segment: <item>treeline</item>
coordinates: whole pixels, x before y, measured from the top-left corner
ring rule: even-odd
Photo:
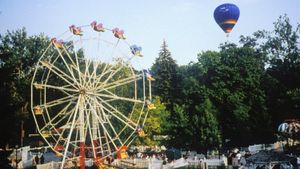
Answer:
[[[154,84],[154,94],[160,96],[162,102],[165,103],[167,109],[170,113],[164,133],[169,136],[168,145],[174,147],[181,148],[185,148],[203,151],[210,149],[235,146],[244,146],[256,143],[269,143],[276,140],[276,134],[278,125],[286,119],[291,119],[300,118],[300,56],[299,35],[300,25],[294,30],[287,16],[281,16],[275,24],[274,22],[275,29],[272,31],[257,31],[250,37],[241,36],[238,44],[231,43],[227,42],[220,45],[220,51],[205,51],[198,54],[198,61],[182,66],[177,65],[175,60],[173,59],[165,41],[163,43],[158,57],[152,67],[151,70],[154,75],[156,80]]]
[[[277,20],[274,31],[258,31],[248,37],[241,36],[239,44],[228,43],[220,44],[220,51],[204,51],[198,54],[198,61],[182,66],[177,65],[170,52],[164,40],[159,55],[150,69],[154,76],[153,89],[155,110],[151,110],[145,126],[147,137],[137,139],[136,144],[165,144],[170,147],[185,148],[202,151],[229,146],[236,146],[271,142],[275,140],[277,127],[286,118],[300,118],[300,62],[299,35],[300,25],[293,29],[287,16],[282,16]],[[23,136],[28,137],[28,133],[35,133],[36,129],[30,109],[30,86],[35,64],[50,42],[49,38],[44,35],[28,36],[25,29],[0,34],[0,95],[1,103],[0,110],[1,114],[0,123],[0,146],[21,144],[22,128],[25,132]],[[160,141],[153,141],[154,139],[166,135],[168,139]]]

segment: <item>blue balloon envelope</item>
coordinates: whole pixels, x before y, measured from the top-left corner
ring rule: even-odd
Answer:
[[[237,22],[240,14],[239,8],[235,5],[230,3],[226,3],[217,7],[214,12],[214,18],[217,23],[222,29],[225,33],[230,33]]]

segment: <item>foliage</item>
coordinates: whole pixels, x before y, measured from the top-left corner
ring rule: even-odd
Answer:
[[[254,136],[260,135],[258,136],[270,135],[269,131],[265,131],[265,129],[270,129],[269,118],[266,111],[265,100],[265,95],[262,89],[261,84],[262,77],[264,70],[263,54],[247,47],[237,47],[233,44],[226,44],[222,46],[219,56],[220,58],[216,61],[220,63],[215,63],[216,67],[211,67],[208,76],[206,76],[207,82],[206,86],[211,90],[210,97],[220,112],[219,119],[222,119],[221,123],[224,136],[231,140],[231,143],[235,145],[246,145],[250,143],[260,142],[260,140]],[[265,122],[263,127],[260,123],[262,119]]]
[[[287,16],[281,16],[274,24],[275,27],[274,32],[265,32],[262,36],[266,43],[261,44],[261,48],[267,53],[270,65],[267,69],[267,75],[274,83],[264,87],[267,92],[268,97],[271,102],[268,102],[268,106],[272,112],[274,112],[276,117],[274,120],[278,125],[283,119],[290,118],[300,118],[300,103],[298,90],[300,85],[300,56],[299,41],[300,25],[294,31]],[[278,92],[274,93],[275,89]]]
[[[184,105],[181,105],[175,104],[173,109],[172,112],[172,113],[168,119],[169,125],[167,129],[169,138],[167,142],[167,145],[170,147],[174,147],[179,148],[189,146],[186,144],[190,143],[188,141],[192,133],[191,133],[189,129],[190,125],[189,126],[189,121],[186,110]]]
[[[274,128],[278,126],[284,119],[291,118],[300,118],[300,105],[299,94],[300,78],[300,60],[299,39],[300,27],[299,23],[294,30],[287,15],[285,15],[280,17],[274,24],[274,31],[268,31],[264,30],[255,32],[252,37],[242,37],[241,41],[244,45],[252,43],[252,47],[265,53],[266,55],[265,62],[266,60],[267,65],[263,81],[263,90],[265,91],[267,99],[267,110],[272,113],[272,119]]]
[[[30,95],[30,84],[34,69],[34,65],[37,61],[38,57],[43,53],[42,49],[46,48],[49,43],[49,39],[43,35],[33,36],[28,36],[24,27],[23,29],[6,33],[6,34],[0,36],[0,80],[1,113],[3,118],[0,119],[0,133],[3,139],[0,142],[0,147],[4,147],[6,143],[15,144],[20,144],[20,128],[21,120],[29,121],[29,124],[32,124],[29,107]],[[28,129],[32,127],[28,127]]]
[[[155,61],[151,69],[156,80],[156,81],[153,85],[153,89],[154,95],[156,95],[160,96],[162,101],[167,104],[167,108],[169,108],[170,104],[173,103],[174,97],[176,94],[176,89],[178,88],[177,77],[178,66],[175,61],[171,56],[171,54],[167,47],[166,41],[163,41],[160,52],[159,51],[159,56]]]
[[[198,147],[195,149],[202,150],[207,150],[210,148],[218,148],[221,144],[221,133],[219,125],[219,123],[216,116],[217,114],[217,110],[209,99],[205,99],[203,103],[196,107],[196,110],[198,110],[198,114],[199,115],[194,118],[195,124],[197,126],[197,130],[195,131],[194,135],[199,135],[199,138],[195,139],[195,141],[193,147]]]
[[[145,131],[146,135],[145,137],[139,137],[135,142],[136,145],[146,145],[150,146],[163,144],[162,143],[163,139],[161,139],[161,137],[166,136],[166,128],[167,128],[169,124],[167,120],[170,114],[166,109],[165,104],[161,103],[160,99],[157,95],[153,100],[152,103],[155,105],[156,109],[153,109],[149,110],[148,114],[148,118],[146,119],[144,131]]]

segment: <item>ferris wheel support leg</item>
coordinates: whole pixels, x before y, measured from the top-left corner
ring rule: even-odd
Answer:
[[[85,169],[85,143],[84,142],[80,142],[80,169]]]
[[[152,94],[151,87],[152,89],[151,84],[151,80],[149,80],[149,98],[151,102],[152,100],[152,95],[151,92]]]
[[[96,146],[100,145],[98,144],[98,140],[93,140],[93,148],[94,160],[94,164],[99,167],[101,163],[100,160],[101,160],[101,156],[99,155],[97,155],[97,151]]]

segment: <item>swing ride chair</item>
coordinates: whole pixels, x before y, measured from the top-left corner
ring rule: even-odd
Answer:
[[[58,156],[62,156],[62,163],[61,168],[65,168],[68,161],[77,161],[83,169],[85,166],[85,161],[89,160],[93,160],[94,164],[101,166],[106,158],[115,154],[119,151],[130,145],[135,138],[145,136],[142,126],[143,126],[148,115],[148,110],[155,108],[151,100],[151,81],[154,80],[149,71],[139,71],[133,68],[132,63],[142,58],[141,47],[135,45],[131,45],[127,42],[123,31],[118,28],[110,29],[106,28],[94,21],[89,25],[79,26],[71,25],[68,30],[56,38],[52,38],[50,44],[44,51],[36,65],[31,87],[31,107],[36,125],[38,131],[45,141]]]

